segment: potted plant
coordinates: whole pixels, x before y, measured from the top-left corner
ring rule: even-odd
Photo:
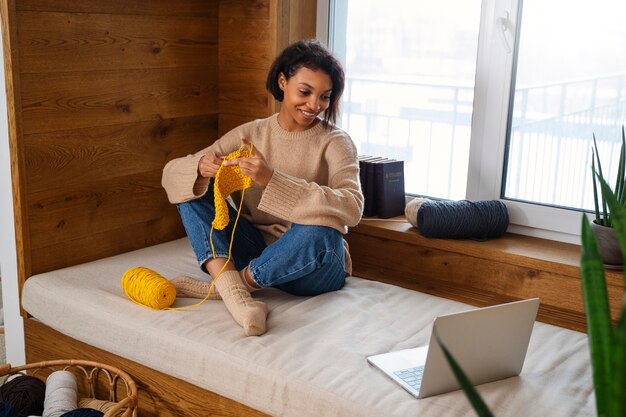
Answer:
[[[598,416],[626,416],[626,287],[625,285],[621,312],[616,327],[612,327],[609,307],[605,275],[601,257],[595,239],[588,222],[583,218],[582,233],[581,273],[583,288],[583,296],[586,314],[595,392]],[[613,193],[609,186],[599,172],[596,176],[600,182],[601,189],[611,213],[612,226],[616,233],[622,252],[626,254],[626,205],[623,200],[618,199],[617,193]],[[623,176],[624,139],[623,138],[620,168]]]
[[[580,264],[583,294],[587,323],[587,331],[589,342],[597,411],[598,417],[626,417],[626,284],[624,290],[621,312],[616,327],[612,325],[610,314],[603,261],[600,255],[594,234],[587,218],[583,214],[582,225],[582,251]],[[607,207],[610,211],[612,224],[622,250],[626,254],[626,204],[619,200],[599,173],[595,174],[598,179]],[[481,417],[491,417],[492,413],[464,374],[460,367],[439,339],[438,340],[454,373],[477,413]],[[623,277],[626,283],[626,272]]]
[[[594,146],[592,149],[592,173],[595,213],[595,218],[592,223],[591,227],[596,237],[602,259],[607,268],[616,269],[623,269],[623,258],[615,231],[613,227],[613,217],[607,202],[605,192],[600,186],[600,193],[598,193],[599,178],[604,178],[595,135],[593,137]],[[625,189],[626,181],[625,165],[626,161],[626,149],[625,147],[626,139],[623,125],[622,127],[622,142],[617,175],[613,191],[618,201],[623,205],[626,201],[626,193]],[[598,176],[596,178],[596,162]]]

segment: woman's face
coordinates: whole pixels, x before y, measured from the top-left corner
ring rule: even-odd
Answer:
[[[278,80],[279,86],[284,93],[284,97],[280,110],[278,118],[279,123],[285,130],[292,131],[304,131],[316,125],[320,120],[316,117],[329,107],[332,87],[332,81],[329,75],[320,70],[312,70],[302,66],[288,81],[282,72]]]

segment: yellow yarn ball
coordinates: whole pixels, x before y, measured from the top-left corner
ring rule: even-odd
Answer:
[[[136,267],[128,270],[123,274],[121,282],[122,287],[129,299],[138,304],[149,308],[161,310],[170,307],[174,302],[176,298],[176,288],[171,282],[156,272],[144,267]]]

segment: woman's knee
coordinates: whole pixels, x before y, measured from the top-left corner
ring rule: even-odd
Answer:
[[[332,261],[335,261],[342,266],[345,273],[345,259],[343,237],[340,232],[332,228],[324,226],[315,226],[294,224],[290,230],[283,237],[288,237],[287,247],[293,248],[292,254],[294,259],[300,259],[302,258],[312,260],[320,267],[325,266]]]
[[[306,247],[311,248],[315,248],[316,252],[333,250],[331,251],[341,251],[343,254],[343,237],[341,233],[335,229],[329,227],[323,226],[293,224],[289,232],[292,232],[292,236],[300,243]]]
[[[276,285],[277,288],[294,295],[305,296],[313,296],[328,292],[340,290],[344,286],[346,274],[342,258],[338,257],[335,251],[326,251],[318,254],[317,258],[313,264],[316,265],[304,276],[295,280]]]
[[[325,291],[333,291],[341,289],[345,283],[346,274],[345,261],[343,251],[339,254],[335,251],[327,251],[322,259],[320,270],[318,275],[319,279],[326,282],[325,287],[326,285]]]

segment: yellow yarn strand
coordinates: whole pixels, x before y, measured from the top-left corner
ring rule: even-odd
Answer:
[[[185,310],[197,307],[206,301],[212,293],[217,280],[231,260],[232,248],[236,228],[242,211],[245,189],[250,187],[252,183],[251,178],[242,174],[238,165],[228,166],[221,166],[218,171],[214,186],[214,193],[219,197],[220,203],[216,200],[216,216],[212,224],[210,235],[210,242],[213,259],[216,258],[212,237],[213,229],[223,230],[228,222],[228,208],[225,200],[233,191],[242,190],[241,199],[231,235],[227,259],[210,286],[207,294],[203,300],[192,305],[177,308],[171,307],[176,298],[176,287],[168,280],[153,270],[143,267],[137,267],[129,269],[123,274],[121,282],[122,288],[130,300],[139,305],[159,310]],[[249,151],[244,145],[238,150],[228,155],[224,160],[229,160],[240,157],[248,157],[252,155],[253,145],[251,144]]]
[[[211,284],[208,292],[204,299],[192,305],[177,308],[171,307],[165,308],[168,310],[185,310],[197,307],[206,301],[210,296],[213,292],[215,284],[217,280],[221,275],[231,258],[232,249],[232,245],[236,228],[240,215],[243,203],[243,198],[246,190],[242,190],[242,196],[232,232],[229,246],[228,257],[226,261]],[[213,226],[210,233],[210,242],[212,251],[213,259],[215,259],[215,250],[213,245],[212,238]]]
[[[124,273],[121,282],[122,287],[130,300],[137,304],[154,309],[161,310],[166,309],[174,303],[176,296],[176,288],[170,281],[154,271],[144,267],[136,267],[128,270]]]
[[[206,301],[214,291],[214,287],[217,280],[221,275],[225,268],[231,260],[233,242],[236,229],[242,210],[245,193],[245,189],[251,187],[251,179],[246,176],[250,181],[239,181],[239,185],[242,193],[230,240],[227,260],[219,271],[216,277],[214,278],[204,299],[192,305],[188,306],[175,308],[171,307],[167,310],[185,310],[197,307]],[[212,238],[213,231],[216,226],[216,221],[225,217],[228,222],[227,206],[225,207],[226,213],[224,216],[224,208],[216,202],[215,206],[216,214],[210,232],[210,243],[213,259],[216,258],[215,250]],[[223,171],[221,166],[216,176],[215,188],[214,192],[217,193],[218,183],[218,176],[224,179],[223,175],[231,176],[236,175],[244,176],[237,165],[238,174],[233,174],[234,171]],[[240,148],[239,150],[228,155],[225,160],[233,159],[236,157],[251,156],[254,145],[252,143],[248,154],[243,151],[244,147]],[[231,193],[237,190],[233,189],[223,196],[224,200]],[[218,221],[218,231],[226,228],[221,226],[222,222]],[[222,171],[225,173],[220,175]]]

